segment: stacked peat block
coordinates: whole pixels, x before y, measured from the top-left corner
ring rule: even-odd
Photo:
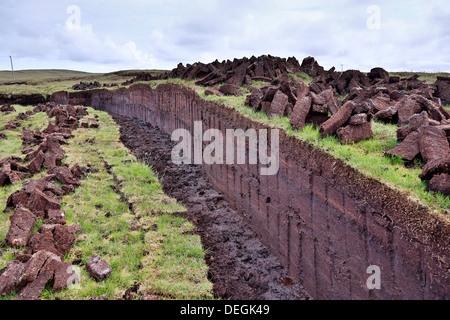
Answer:
[[[88,90],[94,89],[102,87],[109,87],[109,88],[113,87],[117,87],[119,85],[117,84],[111,83],[113,84],[108,84],[104,83],[103,85],[98,82],[99,81],[91,82],[81,82],[72,86],[72,89],[77,91]],[[122,85],[128,85],[133,83],[137,81],[149,81],[155,79],[149,74],[141,74],[143,75],[139,75],[129,83],[127,82]]]
[[[158,75],[156,76],[150,73],[143,72],[136,75],[131,79],[122,83],[121,85],[123,86],[127,86],[139,81],[149,81],[156,80],[167,79],[167,73],[166,73],[162,75]],[[116,84],[105,84],[102,86],[107,87],[112,87],[119,86]]]
[[[357,70],[348,70],[344,72],[337,72],[333,66],[329,71],[325,71],[323,67],[320,66],[314,58],[310,57],[304,59],[300,69],[300,71],[304,72],[314,78],[309,85],[310,90],[317,94],[329,89],[333,89],[334,93],[344,96],[355,90],[357,91],[365,87],[369,87],[382,81],[388,81],[389,74],[383,68],[375,68],[367,75]]]
[[[250,88],[251,92],[246,101],[246,105],[251,106],[256,110],[261,110],[272,116],[290,116],[290,123],[293,128],[300,129],[310,122],[319,126],[321,137],[337,134],[341,143],[356,142],[373,137],[371,119],[374,118],[380,121],[399,125],[397,134],[400,144],[385,154],[398,156],[409,162],[417,158],[422,159],[425,164],[421,178],[429,181],[429,190],[437,191],[450,196],[449,147],[450,135],[450,112],[443,108],[443,104],[449,104],[450,77],[439,77],[435,85],[430,85],[418,79],[418,74],[407,78],[391,77],[387,71],[381,68],[373,68],[368,75],[352,70],[339,74],[332,69],[326,71],[312,58],[305,58],[300,69],[314,77],[309,86],[291,81],[287,76],[278,83],[274,79],[270,85],[260,89]],[[335,98],[335,94],[348,94],[341,104]]]
[[[70,271],[69,267],[62,263],[60,258],[56,255],[50,252],[44,251],[40,251],[33,255],[24,254],[19,255],[16,259],[8,263],[7,267],[5,268],[0,276],[0,295],[10,294],[20,289],[19,293],[13,300],[38,300],[46,285],[54,278],[55,288],[57,283],[64,283],[64,288],[69,280],[77,277],[74,271]]]
[[[39,172],[42,168],[51,169],[61,165],[61,162],[64,156],[64,151],[60,145],[67,144],[66,139],[73,137],[70,130],[78,128],[79,124],[79,120],[87,114],[86,108],[83,107],[75,108],[71,106],[62,107],[49,103],[45,105],[39,105],[31,112],[28,115],[38,112],[47,112],[50,118],[56,117],[56,124],[50,123],[47,129],[42,132],[35,130],[29,130],[24,128],[22,132],[22,140],[25,147],[22,151],[26,156],[24,161],[18,157],[9,157],[0,161],[0,186],[19,183],[27,174],[34,174]],[[20,164],[25,162],[30,162],[27,167]],[[37,149],[31,148],[35,145],[39,145]]]
[[[13,120],[18,121],[24,121],[28,119],[29,119],[29,117],[35,113],[33,110],[29,110],[24,113],[21,113]]]
[[[233,84],[227,84],[220,86],[220,87],[218,91],[222,94],[220,95],[231,96],[239,96],[240,94],[240,93],[237,86]],[[206,95],[206,92],[205,93]]]
[[[267,55],[264,56],[230,60],[205,64],[200,62],[185,66],[181,63],[169,73],[156,77],[151,76],[148,80],[174,78],[181,78],[189,81],[196,79],[196,84],[207,87],[217,86],[218,91],[214,88],[206,88],[205,95],[240,95],[239,86],[248,85],[251,92],[245,103],[256,111],[263,111],[271,117],[278,116],[289,116],[292,128],[301,129],[307,124],[319,125],[321,137],[336,134],[341,143],[352,143],[373,137],[371,119],[396,124],[400,127],[397,134],[400,145],[385,154],[400,156],[408,162],[421,157],[426,164],[422,178],[430,181],[429,188],[449,195],[448,158],[449,125],[450,113],[442,107],[450,103],[450,77],[438,77],[436,83],[431,85],[419,80],[419,75],[415,74],[408,78],[392,76],[383,68],[377,67],[365,74],[357,70],[348,70],[344,72],[337,72],[334,67],[327,71],[312,57],[306,57],[300,65],[296,58],[284,59]],[[313,78],[308,86],[290,79],[289,74],[304,72]],[[253,81],[266,81],[268,86],[258,89],[251,86]],[[336,99],[336,95],[347,96],[342,102]]]
[[[56,118],[56,124],[52,124],[43,132],[28,130],[23,130],[22,140],[28,151],[26,159],[32,163],[27,167],[20,166],[21,159],[14,156],[1,161],[3,181],[9,179],[12,184],[21,180],[13,175],[27,171],[31,173],[39,172],[42,166],[49,169],[48,174],[37,180],[28,180],[21,189],[8,196],[5,212],[13,212],[10,217],[11,223],[5,241],[7,245],[17,248],[27,248],[23,253],[17,252],[15,260],[9,262],[6,268],[0,271],[0,295],[6,295],[18,291],[17,300],[33,300],[38,299],[47,284],[53,279],[53,292],[58,291],[69,285],[71,280],[76,280],[77,276],[72,269],[70,263],[62,263],[63,258],[69,251],[75,241],[75,234],[84,232],[79,225],[66,226],[65,212],[61,210],[60,197],[75,190],[80,184],[79,179],[85,178],[85,170],[75,164],[72,168],[61,166],[61,161],[64,154],[61,144],[66,143],[64,139],[72,137],[71,130],[78,128],[78,120],[87,114],[85,108],[63,107],[50,104],[37,106],[35,112],[43,111]],[[38,219],[44,222],[37,232],[32,235],[33,230]],[[32,150],[32,145],[38,145],[37,150]],[[57,186],[56,182],[60,183],[62,187]]]
[[[290,116],[298,99],[296,93],[303,84],[290,80],[287,75],[281,75],[272,81],[271,84],[260,89],[255,88],[251,88],[251,94],[246,97],[245,105],[250,106],[256,111],[261,111],[266,112],[270,117],[279,116]]]
[[[36,150],[32,151],[28,148],[29,153],[25,156],[25,161],[31,161],[29,165],[29,172],[33,174],[37,173],[43,168],[48,169],[52,169],[61,165],[61,162],[65,154],[61,146],[67,143],[66,139],[73,137],[70,131],[79,127],[79,120],[87,114],[86,108],[69,106],[63,107],[49,104],[45,106],[38,105],[35,110],[45,111],[50,118],[55,118],[55,123],[50,122],[48,126],[42,133],[34,131],[24,130],[22,135],[25,146],[42,141]]]
[[[415,159],[421,159],[424,163],[423,171],[420,177],[423,180],[429,181],[429,190],[439,192],[450,197],[450,113],[444,109],[437,103],[419,96],[421,99],[412,100],[411,105],[417,106],[413,109],[416,113],[412,115],[408,121],[401,123],[406,125],[400,127],[397,132],[398,140],[402,142],[394,148],[386,152],[386,155],[397,156],[408,162],[412,162]]]
[[[348,101],[343,105],[335,115],[320,126],[319,132],[321,137],[337,134],[341,143],[345,143],[358,142],[364,139],[369,139],[373,137],[372,125],[370,119],[370,113],[364,109],[358,109],[352,101]]]
[[[181,64],[169,73],[160,77],[163,78],[179,78],[189,80],[197,79],[196,85],[207,86],[213,86],[222,83],[230,84],[239,87],[244,84],[251,85],[253,81],[264,81],[269,83],[283,74],[297,73],[300,72],[300,63],[294,58],[285,59],[268,55],[263,56],[230,60],[220,62],[216,60],[212,63],[206,64],[198,62],[192,65],[188,64],[186,67]]]
[[[300,129],[304,127],[308,122],[319,126],[329,120],[331,116],[335,115],[339,109],[339,105],[333,94],[332,89],[325,90],[317,94],[313,91],[303,85],[301,85],[297,91],[297,101],[294,107],[293,112],[290,118],[290,123],[293,128]]]
[[[21,126],[21,121],[27,120],[30,116],[34,114],[34,113],[35,112],[30,110],[25,113],[21,113],[12,120],[8,121],[8,122],[3,129],[6,130],[14,130],[19,127]],[[0,111],[4,113],[5,114],[9,114],[16,111],[14,107],[10,105],[3,105],[0,109]],[[5,139],[5,135],[1,138]]]
[[[78,84],[76,84],[72,86],[72,89],[75,90],[86,90],[95,89],[101,87],[101,84],[98,82],[97,81],[93,82],[82,82],[82,81]]]
[[[450,178],[446,164],[450,149],[449,145],[450,137],[450,112],[443,108],[442,100],[438,96],[445,97],[445,84],[441,86],[441,92],[438,92],[438,85],[429,85],[422,81],[418,80],[418,75],[414,75],[406,79],[394,79],[378,68],[369,74],[375,84],[367,88],[353,90],[344,102],[353,101],[357,108],[369,109],[374,118],[384,122],[392,123],[398,125],[397,137],[400,144],[385,153],[387,155],[400,157],[407,162],[412,162],[416,159],[421,159],[425,164],[421,178],[425,180],[430,180],[429,190],[438,191],[446,195],[450,195]],[[445,77],[438,79],[437,83],[446,81]]]
[[[10,105],[6,104],[8,105],[4,105],[0,107],[0,112],[2,112],[6,114],[9,114],[16,111],[14,107]]]
[[[446,76],[438,76],[435,84],[436,88],[435,97],[439,97],[444,105],[450,105],[450,77]]]
[[[206,96],[215,95],[219,96],[223,96],[224,95],[221,91],[213,89],[206,89],[205,92],[204,92]]]
[[[10,121],[5,125],[4,130],[14,130],[19,127],[21,126],[20,123],[10,120],[12,121]]]
[[[341,109],[339,102],[335,97],[334,90],[330,87],[317,93],[304,84],[291,80],[287,77],[281,76],[273,81],[270,85],[260,89],[252,88],[251,93],[248,97],[245,104],[252,107],[256,111],[260,110],[266,113],[271,117],[276,116],[289,116],[291,126],[296,129],[301,129],[308,123],[321,126],[321,135],[325,136],[337,133],[342,143],[356,142],[373,137],[372,129],[370,119],[371,119],[370,108],[357,108],[353,102],[346,103]]]
[[[23,300],[33,300],[38,299],[47,283],[54,278],[53,291],[57,292],[69,284],[69,278],[76,279],[70,263],[62,263],[63,258],[69,251],[75,241],[75,234],[83,232],[79,225],[66,226],[65,212],[61,210],[59,197],[66,192],[54,184],[55,181],[60,181],[54,173],[38,180],[31,180],[25,184],[23,189],[12,194],[8,199],[5,212],[14,211],[10,218],[11,224],[5,239],[6,244],[12,247],[21,248],[26,247],[24,253],[18,253],[15,260],[11,261],[0,274],[0,295],[6,295],[18,290],[18,296],[14,299]],[[44,223],[37,232],[31,235],[38,219],[42,219]],[[76,177],[72,176],[73,181],[77,185]],[[32,275],[28,273],[33,269]]]
[[[86,264],[86,269],[91,276],[97,281],[100,281],[107,278],[111,275],[112,269],[108,262],[103,259],[99,256],[98,255],[94,255]]]
[[[0,161],[0,186],[3,186],[11,184],[18,184],[27,174],[28,170],[29,169],[19,164],[24,162],[20,157],[9,157]]]
[[[99,125],[96,119],[90,118],[86,118],[81,121],[80,126],[83,128],[98,128],[99,126]]]
[[[440,192],[445,195],[450,195],[449,155],[450,151],[449,143],[450,139],[450,112],[443,108],[442,99],[446,99],[448,93],[450,78],[440,76],[434,85],[427,84],[423,81],[418,80],[419,76],[415,75],[404,79],[389,76],[388,72],[381,68],[373,68],[366,79],[357,72],[351,72],[352,76],[351,80],[341,84],[340,87],[349,92],[338,112],[330,119],[320,126],[320,133],[322,137],[336,133],[342,143],[353,142],[373,137],[370,121],[372,117],[380,121],[397,124],[399,128],[397,134],[398,139],[401,143],[393,149],[386,152],[386,155],[393,155],[403,158],[406,162],[411,162],[415,159],[422,159],[425,164],[421,178],[429,181],[429,190]],[[323,73],[313,80],[310,90],[314,88],[316,93],[326,89],[326,84],[330,84],[337,93],[338,86],[331,85],[330,77],[325,77]],[[309,101],[305,99],[302,104],[306,105]],[[346,78],[344,72],[340,79]]]

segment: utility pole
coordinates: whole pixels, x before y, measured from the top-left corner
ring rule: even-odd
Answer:
[[[8,56],[10,57],[12,72],[13,78],[15,81],[15,76],[13,64],[12,56]]]

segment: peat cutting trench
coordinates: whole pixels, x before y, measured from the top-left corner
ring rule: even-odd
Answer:
[[[302,286],[294,282],[288,275],[276,256],[259,240],[257,235],[245,221],[231,208],[229,203],[213,187],[209,182],[207,177],[198,165],[176,165],[171,160],[171,152],[174,145],[169,135],[137,118],[113,115],[114,120],[120,125],[121,139],[125,146],[130,149],[137,158],[153,167],[162,182],[165,193],[183,203],[188,208],[187,217],[197,225],[197,232],[201,237],[203,245],[207,251],[206,261],[209,266],[209,278],[214,285],[214,294],[220,298],[238,300],[281,300],[306,299],[310,296],[305,292]]]
[[[113,114],[121,129],[123,142],[140,158],[153,166],[163,180],[163,186],[168,194],[184,203],[188,210],[188,215],[197,225],[205,247],[210,251],[207,260],[216,295],[236,299],[304,299],[310,296],[315,299],[450,299],[449,252],[450,234],[448,224],[440,220],[427,209],[410,200],[403,194],[378,181],[363,175],[340,160],[309,144],[280,131],[279,171],[276,175],[266,176],[260,174],[261,165],[204,164],[196,166],[176,166],[170,163],[171,148],[170,135],[177,129],[185,129],[193,135],[195,122],[202,121],[203,132],[209,129],[218,129],[225,138],[227,129],[251,129],[272,131],[271,127],[251,120],[233,109],[201,99],[194,91],[181,85],[164,84],[153,90],[149,85],[138,84],[126,89],[108,90],[104,89],[76,92],[56,92],[51,99],[58,104],[84,105]],[[381,272],[381,289],[368,288],[369,271],[375,265]],[[245,144],[246,154],[250,154],[250,146]]]

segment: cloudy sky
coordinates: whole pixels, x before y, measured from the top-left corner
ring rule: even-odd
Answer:
[[[10,69],[9,55],[13,56],[15,69],[70,69],[97,72],[102,72],[129,69],[172,69],[179,63],[204,62],[270,54],[282,57],[296,56],[301,62],[304,57],[313,56],[326,68],[370,70],[373,66],[381,66],[392,71],[431,71],[450,72],[450,6],[447,1],[417,1],[339,0],[333,1],[271,0],[84,0],[0,0],[0,70]]]

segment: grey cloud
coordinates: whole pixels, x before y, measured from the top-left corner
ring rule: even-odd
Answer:
[[[72,62],[82,62],[87,65],[127,66],[131,68],[144,67],[175,67],[178,62],[192,62],[204,60],[222,59],[263,54],[295,56],[300,60],[306,55],[314,55],[326,68],[343,63],[346,67],[366,69],[377,65],[397,70],[417,68],[433,71],[437,69],[450,71],[448,56],[450,51],[450,29],[449,10],[436,0],[424,2],[402,2],[358,0],[319,1],[315,2],[294,0],[276,1],[272,0],[248,1],[193,0],[189,2],[174,0],[138,0],[128,3],[116,0],[89,1],[85,0],[47,1],[43,2],[2,0],[0,4],[0,40],[8,45],[0,47],[0,57],[10,53],[22,56],[55,58],[67,61],[68,68]],[[73,3],[79,5],[82,10],[82,26],[92,25],[83,33],[67,32],[63,27],[67,18],[66,7]],[[377,31],[368,30],[366,24],[368,18],[367,7],[374,4],[380,6],[382,15],[382,29]]]

